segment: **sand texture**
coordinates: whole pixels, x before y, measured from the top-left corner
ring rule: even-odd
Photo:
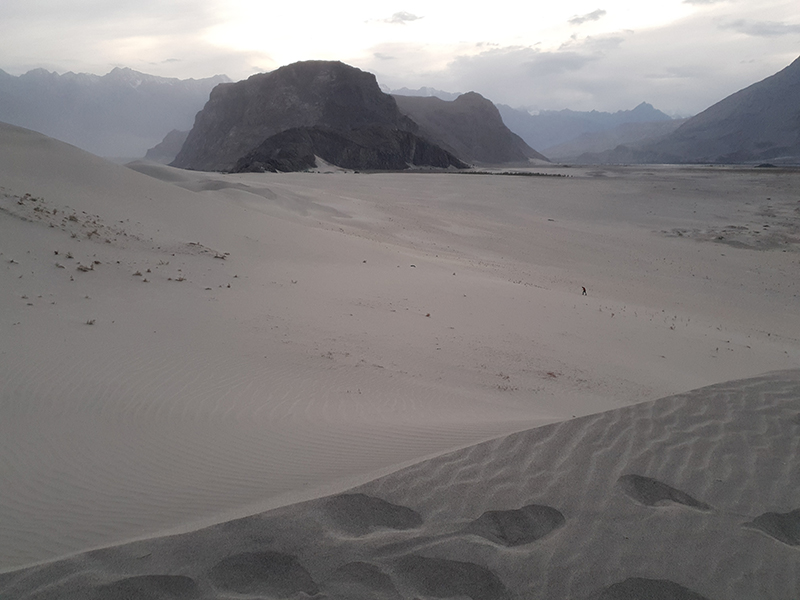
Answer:
[[[185,534],[146,540],[0,576],[0,593],[5,598],[230,598],[240,594],[274,598],[463,598],[497,600],[506,598],[701,599],[795,598],[800,591],[800,557],[797,534],[800,521],[800,425],[800,369],[728,383],[517,433],[425,461],[341,494],[302,503]]]
[[[355,173],[327,167],[309,173],[232,175],[185,171],[146,162],[121,167],[24,129],[0,125],[0,597],[419,597],[656,597],[670,594],[711,598],[796,597],[798,543],[796,374],[761,375],[800,366],[799,173],[780,170],[658,167],[604,169],[547,167],[545,176],[437,173]]]

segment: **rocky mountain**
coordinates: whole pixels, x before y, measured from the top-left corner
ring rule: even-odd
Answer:
[[[308,61],[294,64],[232,84],[221,85],[214,89],[207,104],[197,116],[194,127],[172,165],[188,169],[228,171],[234,169],[289,168],[306,163],[309,151],[337,165],[337,160],[344,160],[354,168],[385,168],[377,165],[390,164],[395,168],[414,166],[434,166],[427,159],[434,160],[435,166],[442,166],[441,157],[449,154],[434,152],[419,135],[419,126],[399,110],[395,99],[380,90],[374,75],[339,62],[325,61]],[[464,166],[454,156],[447,160],[451,166]],[[353,160],[356,156],[365,158],[364,165]],[[335,142],[344,145],[334,150]],[[284,143],[291,145],[291,151],[284,147]],[[386,149],[375,145],[387,143]]]
[[[690,119],[673,133],[660,141],[644,146],[644,151],[655,152],[673,162],[698,162],[731,163],[771,161],[800,163],[800,57],[783,70],[765,79],[731,95]]]
[[[434,96],[413,96],[393,95],[401,112],[413,119],[420,127],[420,134],[469,163],[495,164],[512,163],[527,163],[529,159],[548,160],[543,155],[537,152],[506,127],[496,106],[479,94],[471,92],[458,96],[454,101],[446,101]]]
[[[537,114],[531,114],[526,111],[512,108],[506,105],[499,104],[498,108],[505,124],[512,131],[520,136],[530,146],[541,150],[554,147],[577,138],[582,135],[607,131],[626,123],[638,123],[670,121],[670,117],[644,101],[632,110],[618,111],[614,113],[594,111],[585,112],[568,110],[554,111],[542,111]]]
[[[172,129],[189,129],[197,112],[206,101],[212,88],[218,84],[231,81],[223,75],[198,80],[157,77],[125,68],[116,68],[104,76],[70,72],[60,75],[40,68],[17,77],[0,71],[0,121],[28,128],[74,145],[100,156],[113,157],[140,157]]]
[[[144,158],[147,160],[164,164],[168,164],[172,162],[180,151],[185,141],[189,134],[189,131],[182,131],[174,129],[167,134],[161,142],[152,148],[148,149]]]
[[[403,170],[412,165],[439,168],[464,168],[468,166],[446,150],[410,132],[377,125],[338,131],[316,127],[303,127],[286,130],[267,139],[255,149],[238,160],[232,171],[237,172],[286,172],[310,169],[317,166],[316,157],[342,168],[358,170]]]
[[[579,157],[579,162],[590,163],[773,163],[800,164],[800,57],[790,65],[774,75],[732,94],[684,123],[673,132],[659,139],[645,143],[621,145],[611,150]]]

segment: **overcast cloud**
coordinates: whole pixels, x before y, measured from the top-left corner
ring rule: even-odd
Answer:
[[[407,22],[412,22],[422,18],[415,15],[405,11],[401,11],[393,14],[390,18],[385,20],[385,22],[393,24],[404,24]]]
[[[575,16],[569,19],[568,22],[573,25],[579,25],[591,21],[596,21],[598,20],[607,14],[605,10],[601,9],[596,10],[581,16]]]
[[[771,37],[777,36],[792,35],[796,36],[800,35],[800,24],[791,24],[768,21],[747,21],[739,19],[731,22],[723,26],[741,33],[754,36]]]
[[[376,74],[380,83],[391,88],[428,86],[452,92],[476,91],[496,102],[529,109],[622,110],[646,101],[671,114],[693,115],[724,97],[782,69],[800,55],[800,15],[795,0],[662,0],[657,3],[611,0],[596,4],[578,0],[547,4],[495,1],[485,11],[453,11],[452,3],[411,1],[400,4],[362,1],[338,3],[309,0],[301,5],[254,3],[243,0],[144,0],[134,3],[111,0],[1,0],[0,5],[0,69],[16,75],[41,67],[61,73],[68,71],[104,74],[118,65],[157,75],[198,78],[223,73],[235,80],[299,60],[338,59]]]

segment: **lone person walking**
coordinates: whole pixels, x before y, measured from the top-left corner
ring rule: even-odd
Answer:
[[[582,295],[585,296],[587,295],[587,291],[585,287],[583,285],[582,288]]]

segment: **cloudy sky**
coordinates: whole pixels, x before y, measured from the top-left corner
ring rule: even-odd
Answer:
[[[236,80],[300,60],[333,58],[375,73],[380,83],[391,88],[428,86],[451,92],[477,91],[495,102],[531,109],[621,110],[646,101],[673,115],[693,115],[729,94],[781,70],[800,55],[800,11],[796,0],[529,0],[525,3],[497,0],[480,3],[403,0],[270,2],[252,0],[0,0],[0,68],[16,76],[39,66],[60,73],[68,71],[104,74],[118,65],[157,75],[194,79],[223,73]]]

